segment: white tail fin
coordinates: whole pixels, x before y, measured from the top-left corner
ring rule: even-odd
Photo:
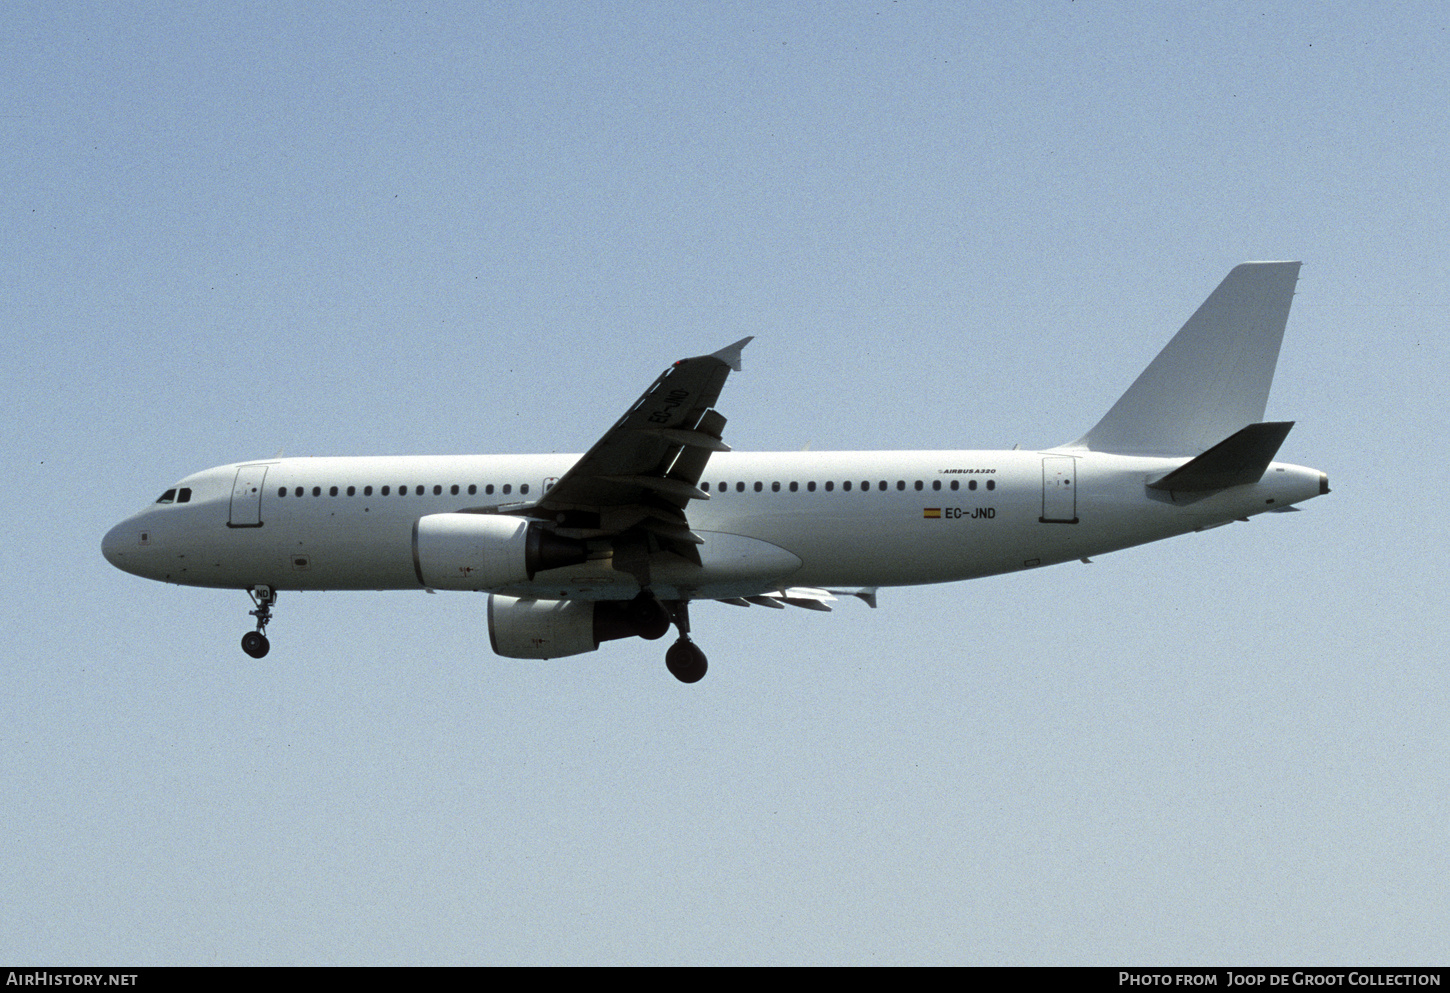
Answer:
[[[1095,427],[1069,447],[1128,454],[1181,455],[1201,453],[1248,425],[1262,421],[1300,266],[1300,262],[1253,262],[1236,266]]]

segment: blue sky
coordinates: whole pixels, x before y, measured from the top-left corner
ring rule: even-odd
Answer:
[[[1450,773],[1441,548],[1447,293],[1447,17],[1436,4],[881,3],[369,5],[10,4],[0,35],[4,445],[9,471],[0,672],[0,959],[102,963],[1395,963],[1444,961]],[[1235,263],[1282,257],[1305,262],[1267,416],[1298,421],[1279,457],[1328,471],[1335,493],[1292,513],[1024,575],[882,594],[878,611],[845,602],[833,613],[695,608],[711,674],[692,688],[667,676],[658,644],[611,643],[594,655],[536,665],[492,656],[480,597],[404,593],[283,595],[264,662],[240,654],[246,596],[150,584],[112,569],[98,554],[101,534],[188,471],[268,455],[583,451],[670,361],[756,335],[723,399],[729,442],[743,450],[1036,447],[1068,442],[1089,428]]]

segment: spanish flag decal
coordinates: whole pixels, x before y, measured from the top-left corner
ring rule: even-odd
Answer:
[[[924,513],[923,515],[925,519],[940,519],[942,515],[940,508],[924,508]]]

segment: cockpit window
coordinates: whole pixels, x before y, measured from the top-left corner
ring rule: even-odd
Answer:
[[[180,504],[189,502],[193,491],[189,488],[181,488],[177,490],[176,502]]]
[[[174,502],[176,495],[176,488],[166,490],[157,500],[156,503],[161,504],[170,504]]]

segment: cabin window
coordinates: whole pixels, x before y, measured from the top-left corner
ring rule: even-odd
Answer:
[[[312,490],[312,497],[319,497],[321,494],[321,486],[314,486]]]
[[[521,485],[520,489],[520,493],[526,495],[529,493],[529,484],[526,483]]]
[[[511,484],[503,484],[501,491],[503,495],[509,495],[511,492]]]
[[[351,497],[356,495],[356,490],[355,486],[349,486],[346,491],[347,496]]]
[[[772,483],[772,492],[780,492],[781,485],[777,480]]]
[[[755,492],[762,492],[763,488],[762,482],[756,481],[753,488]]]
[[[933,480],[932,489],[935,491],[939,491],[941,488],[941,480],[937,479],[938,480]]]
[[[469,495],[475,495],[477,491],[477,484],[470,484],[467,491]]]
[[[287,491],[285,487],[280,487],[277,494],[279,498],[285,498],[287,494]]]
[[[459,494],[460,489],[458,484],[453,484],[450,489],[450,494],[455,496]]]
[[[435,484],[433,488],[433,494],[436,496],[441,495],[442,491],[441,485]],[[455,490],[456,493],[456,487]]]
[[[986,488],[989,490],[995,490],[995,481],[990,479],[986,483]]]
[[[370,485],[364,487],[364,496],[371,496],[374,488]]]
[[[899,491],[904,491],[905,487],[905,480],[898,480],[896,484],[896,489]]]
[[[810,492],[814,492],[816,489],[816,485],[817,485],[815,481],[809,481],[807,484],[807,490]]]
[[[422,485],[418,485],[415,491],[416,495],[420,496],[424,495],[425,491],[425,487]]]
[[[959,480],[953,479],[950,483],[950,489],[953,491],[957,491],[959,488]]]
[[[974,478],[968,482],[968,489],[974,492],[977,488],[977,482]]]
[[[878,490],[885,492],[888,488],[888,483],[884,480],[880,480],[878,484]]]
[[[824,486],[825,490],[829,492],[833,491],[834,487],[834,481],[827,481]]]
[[[850,480],[843,482],[843,491],[849,492],[852,488],[852,484]]]
[[[923,481],[917,479],[914,484],[914,489],[917,491],[921,491],[924,487]]]
[[[485,491],[486,495],[492,495],[494,492],[494,484],[486,484]]]
[[[797,481],[792,481],[789,485],[790,492],[798,492],[799,485]]]
[[[336,497],[339,492],[339,488],[336,486],[331,486],[329,490],[329,496]]]
[[[176,494],[175,488],[166,490],[157,500],[156,503],[161,504],[170,504],[174,502]]]

